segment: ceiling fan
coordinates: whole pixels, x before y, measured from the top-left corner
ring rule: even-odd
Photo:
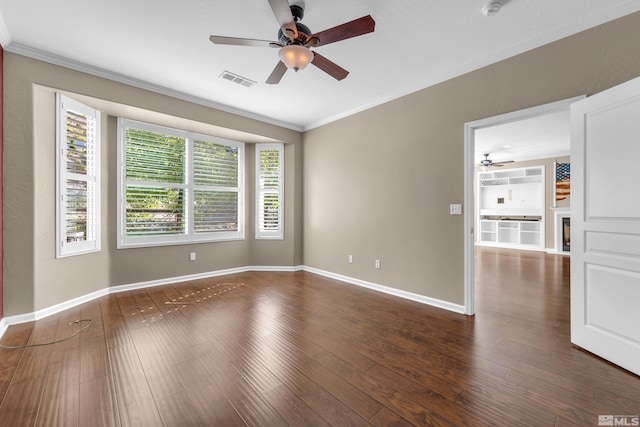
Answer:
[[[350,38],[373,32],[375,27],[375,20],[369,15],[357,19],[317,33],[312,33],[308,27],[300,22],[304,13],[302,4],[295,4],[290,6],[287,0],[268,0],[270,6],[280,27],[278,34],[278,41],[273,41],[219,36],[211,35],[209,40],[215,44],[279,48],[279,54],[280,60],[266,81],[267,84],[278,84],[289,67],[297,71],[303,69],[310,63],[338,80],[345,79],[349,72],[311,49]]]
[[[511,163],[515,162],[512,160],[498,162],[494,162],[488,158],[489,154],[490,153],[485,153],[483,154],[485,158],[480,161],[479,165],[484,168],[495,166],[501,167],[504,165],[502,164]]]

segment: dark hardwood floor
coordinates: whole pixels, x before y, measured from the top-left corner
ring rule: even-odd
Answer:
[[[470,426],[597,426],[599,414],[640,414],[640,378],[572,346],[569,340],[569,258],[545,253],[479,248],[476,253],[477,316],[467,317],[346,284],[309,273],[247,273],[114,294],[39,321],[10,327],[1,342],[7,346],[63,339],[82,325],[69,323],[77,319],[94,319],[89,329],[62,343],[25,349],[0,349],[0,426],[297,426],[352,425],[397,426],[420,425]]]

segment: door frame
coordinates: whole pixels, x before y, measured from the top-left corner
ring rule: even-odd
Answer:
[[[518,121],[569,109],[570,105],[586,97],[586,95],[579,96],[533,107],[465,123],[464,128],[465,139],[464,144],[464,246],[464,280],[465,294],[464,311],[466,315],[475,315],[475,263],[474,259],[475,239],[474,227],[476,222],[474,201],[475,197],[475,187],[474,183],[475,173],[475,131],[479,129]]]

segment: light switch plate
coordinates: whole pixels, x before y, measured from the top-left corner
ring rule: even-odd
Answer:
[[[450,204],[450,214],[453,215],[461,215],[462,213],[462,205],[460,204]]]

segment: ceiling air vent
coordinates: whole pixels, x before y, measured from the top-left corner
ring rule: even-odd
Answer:
[[[251,80],[225,70],[220,75],[220,77],[224,79],[241,85],[246,87],[250,87],[256,84],[257,82]]]

